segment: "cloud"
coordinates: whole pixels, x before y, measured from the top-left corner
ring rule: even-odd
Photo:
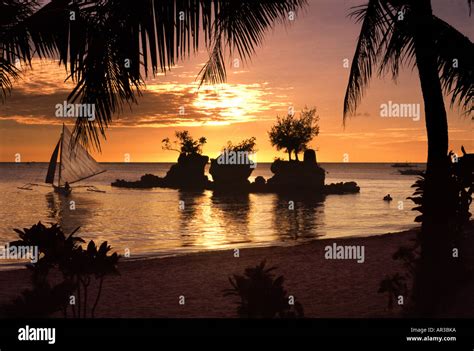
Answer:
[[[246,122],[254,120],[274,119],[273,113],[267,117],[269,111],[276,108],[286,108],[288,99],[284,94],[274,95],[266,83],[258,84],[225,84],[215,87],[204,87],[198,89],[197,83],[186,84],[175,82],[162,82],[156,81],[149,81],[141,96],[138,100],[138,104],[124,105],[124,109],[114,117],[114,126],[140,127],[193,126],[212,124],[228,124]],[[46,73],[41,70],[27,72],[27,76],[15,89],[0,112],[0,120],[13,120],[23,124],[61,124],[64,120],[55,117],[55,105],[65,102],[72,87],[72,83],[65,83],[60,79],[57,70]]]

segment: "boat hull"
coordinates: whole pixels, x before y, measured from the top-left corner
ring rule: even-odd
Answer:
[[[71,188],[67,189],[68,188],[54,186],[54,192],[58,193],[58,194],[66,196],[70,195],[72,190]]]

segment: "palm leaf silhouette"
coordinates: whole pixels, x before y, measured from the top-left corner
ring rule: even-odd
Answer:
[[[350,15],[362,24],[358,42],[352,63],[344,101],[344,123],[348,115],[354,115],[357,108],[375,70],[381,76],[391,71],[394,80],[398,77],[399,70],[402,65],[416,66],[414,42],[415,28],[418,24],[417,19],[407,1],[377,0],[370,0],[367,5],[355,7]],[[451,106],[456,104],[468,113],[472,112],[472,104],[474,92],[474,45],[467,37],[445,22],[437,17],[433,16],[434,47],[437,58],[439,75],[445,95],[451,95]],[[398,20],[399,12],[403,12],[403,20]],[[460,62],[458,66],[453,65],[454,58]],[[472,1],[468,0],[470,6]]]
[[[10,66],[16,56],[30,65],[34,52],[41,58],[59,56],[59,63],[68,69],[68,78],[76,84],[68,97],[69,102],[96,104],[96,115],[94,121],[78,118],[74,130],[75,140],[87,146],[92,146],[100,150],[100,137],[105,137],[105,131],[112,121],[112,116],[137,102],[146,76],[169,70],[180,60],[187,58],[203,44],[211,55],[198,76],[201,83],[220,83],[226,80],[225,53],[238,55],[245,63],[263,41],[264,33],[276,23],[286,21],[291,10],[295,12],[306,4],[306,0],[246,0],[238,1],[216,0],[114,0],[86,1],[54,0],[35,12],[39,5],[34,1],[28,2],[30,12],[15,14],[15,26],[4,26],[7,21],[2,15],[1,45],[6,54],[5,64]],[[15,76],[10,68],[8,76],[0,78],[2,90],[8,91]],[[25,2],[18,0],[12,0],[12,8],[17,9]],[[7,7],[2,1],[0,13]],[[200,34],[205,38],[201,41]]]

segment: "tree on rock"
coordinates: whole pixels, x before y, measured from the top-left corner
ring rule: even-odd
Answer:
[[[313,138],[319,134],[319,116],[316,116],[316,108],[310,109],[306,107],[301,111],[299,118],[293,113],[288,113],[288,115],[284,117],[277,116],[277,121],[275,125],[273,125],[269,133],[270,143],[279,150],[284,149],[288,154],[290,162],[292,159],[291,154],[294,153],[296,161],[298,161],[298,153],[302,152],[306,149],[308,144]]]
[[[185,131],[176,131],[175,134],[176,140],[172,143],[169,138],[162,139],[162,145],[163,149],[167,150],[171,150],[179,152],[181,154],[187,155],[196,154],[201,154],[203,145],[207,142],[206,138],[202,137],[195,141],[186,129]]]

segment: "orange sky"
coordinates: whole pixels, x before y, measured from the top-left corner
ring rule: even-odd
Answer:
[[[98,161],[121,162],[128,153],[132,162],[163,162],[176,160],[176,153],[161,150],[161,140],[178,129],[188,129],[194,137],[206,136],[208,140],[203,152],[214,158],[229,139],[235,142],[253,136],[257,137],[258,161],[272,161],[275,156],[285,156],[270,146],[267,134],[277,115],[284,115],[291,105],[298,111],[305,106],[316,106],[320,117],[320,134],[310,145],[318,149],[318,160],[325,162],[341,162],[346,152],[352,162],[388,162],[399,161],[422,162],[426,160],[426,137],[420,88],[416,70],[405,68],[396,84],[388,77],[373,80],[358,110],[358,115],[348,120],[345,129],[342,124],[342,106],[349,70],[342,65],[345,58],[351,60],[360,26],[347,16],[350,6],[366,3],[358,0],[310,0],[308,9],[288,26],[280,26],[268,33],[264,46],[258,49],[251,62],[244,66],[234,67],[233,57],[228,60],[228,83],[222,86],[197,89],[195,79],[206,56],[205,51],[179,64],[168,73],[148,80],[146,89],[137,106],[117,117],[107,133],[107,141],[102,141],[102,154],[93,153]],[[5,105],[0,105],[0,162],[14,162],[15,154],[20,153],[22,161],[48,161],[64,120],[54,117],[55,105],[64,101],[72,86],[69,82],[65,83],[66,72],[54,62],[35,62],[32,71],[26,71]],[[472,18],[468,18],[466,0],[449,1],[433,0],[434,12],[470,38],[474,37]],[[461,144],[469,151],[474,151],[472,122],[470,118],[462,117],[457,110],[449,110],[450,148],[459,153]],[[408,118],[380,118],[380,105],[388,102],[421,104],[421,118],[418,122]],[[184,115],[179,114],[180,107],[184,107]]]

